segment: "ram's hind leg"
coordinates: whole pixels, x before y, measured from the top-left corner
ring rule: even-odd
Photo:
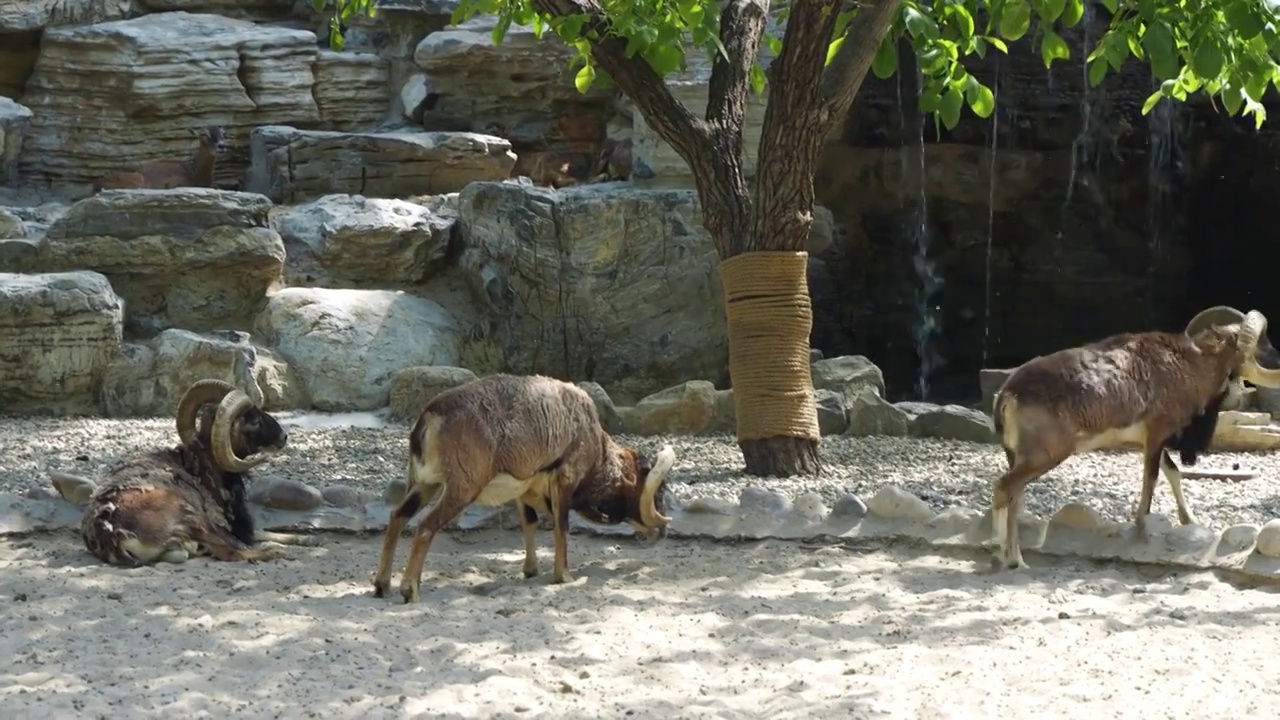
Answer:
[[[1175,499],[1180,523],[1184,525],[1191,524],[1199,524],[1184,497],[1182,483],[1183,475],[1166,450],[1162,451],[1160,462],[1161,469],[1170,487]]]
[[[1024,503],[1025,489],[1028,484],[1061,463],[1066,458],[1041,454],[1033,457],[1025,457],[1015,461],[1012,466],[996,483],[993,491],[992,510],[993,529],[999,544],[999,558],[1007,568],[1015,569],[1026,565],[1021,555],[1018,528],[1018,517]]]
[[[231,534],[219,528],[201,528],[193,534],[193,539],[206,550],[208,554],[219,561],[242,562],[259,562],[279,558],[284,552],[284,548],[276,546],[253,547],[245,544]]]
[[[567,550],[569,527],[569,514],[571,507],[571,491],[561,486],[561,478],[558,474],[553,480],[550,488],[551,500],[551,510],[553,519],[554,552],[553,583],[568,583],[574,581],[568,569]]]
[[[399,505],[391,512],[385,533],[374,581],[374,597],[385,597],[389,591],[392,566],[399,537],[408,521],[419,511],[426,501],[424,488],[419,484],[411,487]]]
[[[441,529],[459,515],[478,496],[478,491],[464,496],[459,494],[459,488],[466,488],[474,483],[449,483],[440,495],[440,499],[433,505],[418,523],[400,586],[400,591],[405,603],[414,603],[420,601],[420,581],[425,560],[435,536]]]
[[[522,571],[525,578],[532,578],[539,573],[536,551],[536,532],[539,518],[536,510],[517,498],[516,505],[520,517],[525,553],[525,558]]]

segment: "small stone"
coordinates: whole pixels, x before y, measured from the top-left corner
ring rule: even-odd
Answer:
[[[929,520],[929,526],[952,535],[962,534],[986,517],[985,513],[972,508],[958,507],[951,507],[944,510]]]
[[[106,594],[107,599],[116,600],[118,601],[123,599],[123,594],[118,591],[111,591]]]
[[[254,489],[250,494],[250,500],[265,507],[281,510],[306,511],[320,507],[325,500],[319,490],[303,482],[286,478],[270,477],[255,483]]]
[[[52,500],[61,499],[61,496],[56,492],[47,488],[38,486],[28,488],[24,494],[27,499],[36,500]]]
[[[741,491],[738,504],[745,510],[762,510],[767,513],[776,516],[784,514],[790,510],[791,502],[785,495],[757,486],[748,486]]]
[[[826,517],[828,511],[819,493],[809,492],[796,497],[792,506],[792,515],[814,522],[820,522]]]
[[[866,516],[867,510],[866,504],[856,495],[848,494],[839,498],[835,504],[831,512],[831,518],[843,518],[860,519]]]
[[[698,497],[690,501],[684,508],[685,512],[690,513],[712,514],[723,515],[732,515],[737,507],[732,502],[722,498],[710,497]]]
[[[1259,553],[1268,557],[1280,557],[1280,519],[1272,519],[1263,525],[1258,532],[1256,539],[1256,548]]]
[[[926,521],[933,517],[934,512],[925,501],[902,488],[892,485],[886,485],[879,490],[868,503],[869,511],[888,519],[900,518],[915,521]]]
[[[1171,618],[1177,620],[1184,621],[1188,619],[1188,613],[1184,609],[1180,608],[1176,608],[1169,612],[1169,615]]]
[[[1176,526],[1166,533],[1165,540],[1169,546],[1181,552],[1200,554],[1206,552],[1210,549],[1217,538],[1213,531],[1203,526],[1194,524]]]
[[[1071,502],[1064,505],[1055,512],[1050,519],[1049,524],[1067,528],[1086,530],[1094,530],[1099,528],[1103,525],[1104,521],[1100,513],[1092,507],[1082,503]]]
[[[1140,594],[1144,594],[1148,592],[1146,586],[1139,585],[1135,586],[1131,589],[1131,593],[1136,595]]]
[[[1237,524],[1224,530],[1219,540],[1218,549],[1218,554],[1230,554],[1249,550],[1253,547],[1259,532],[1259,526],[1251,524]]]
[[[384,502],[388,505],[399,505],[404,498],[407,491],[407,483],[402,479],[392,479],[387,485],[382,496]]]
[[[1070,619],[1071,616],[1065,611],[1059,611],[1057,617],[1061,620],[1065,620]]]
[[[324,488],[321,492],[324,502],[334,507],[347,508],[359,506],[365,502],[365,493],[348,485],[332,485]]]
[[[52,484],[62,498],[74,504],[82,504],[88,502],[97,485],[89,479],[67,473],[53,472],[50,476]]]

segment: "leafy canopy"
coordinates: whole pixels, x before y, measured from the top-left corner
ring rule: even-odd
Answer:
[[[1280,87],[1280,0],[1096,0],[1091,12],[1106,12],[1110,19],[1107,31],[1095,41],[1086,58],[1088,83],[1095,87],[1132,57],[1146,62],[1162,85],[1146,99],[1142,111],[1145,116],[1163,96],[1181,101],[1198,90],[1220,100],[1230,115],[1252,115],[1259,128],[1267,117],[1261,100],[1269,85]],[[1027,37],[1046,65],[1073,59],[1061,30],[1078,26],[1085,17],[1087,0],[904,0],[900,15],[879,45],[870,71],[883,80],[898,71],[898,40],[906,38],[917,57],[925,81],[919,107],[948,129],[955,127],[965,106],[982,119],[990,116],[996,103],[992,91],[965,69],[965,58],[984,57],[993,49],[1008,54],[1008,44]],[[608,31],[626,39],[628,56],[639,55],[662,76],[686,69],[686,49],[701,49],[711,57],[725,51],[719,37],[719,3],[713,0],[598,0],[610,22]],[[548,28],[577,50],[576,88],[585,92],[598,77],[588,41],[600,32],[584,15],[554,17],[536,10],[530,0],[462,0],[452,18],[455,24],[482,13],[499,16],[492,39],[499,44],[513,23],[531,27],[540,38]],[[372,10],[373,0],[312,0],[317,9],[334,5],[333,35],[359,9]],[[840,13],[827,56],[828,64],[841,47],[857,7]],[[767,79],[758,61],[751,75],[754,92],[762,94]],[[762,43],[775,55],[781,51],[781,39],[767,30]],[[789,10],[783,6],[774,16],[784,20]]]

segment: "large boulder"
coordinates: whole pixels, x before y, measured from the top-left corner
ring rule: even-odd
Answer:
[[[0,0],[0,35],[41,30],[47,27],[71,24],[96,23],[122,18],[127,15],[131,7],[131,0]]]
[[[598,82],[585,94],[575,89],[572,59],[576,52],[551,32],[538,38],[530,27],[511,24],[499,45],[494,43],[491,35],[498,18],[487,14],[427,35],[417,46],[413,59],[431,78],[436,102],[421,115],[424,127],[445,130],[495,131],[511,141],[523,158],[535,149],[577,154],[587,160],[605,136],[606,122],[618,93],[617,89]]]
[[[690,379],[722,378],[727,364],[727,339],[716,249],[702,226],[696,194],[688,191],[640,191],[619,183],[577,187],[556,191],[508,183],[476,183],[465,188],[459,195],[459,222],[464,249],[460,261],[489,318],[509,371],[593,380],[603,385],[616,400],[625,404]]]
[[[17,165],[21,151],[33,114],[29,108],[6,97],[0,96],[0,184],[13,184],[17,178]]]
[[[312,31],[277,25],[264,25],[219,15],[178,11],[153,13],[126,20],[52,29],[44,32],[38,60],[22,100],[34,113],[29,137],[24,145],[20,167],[25,178],[75,191],[87,191],[94,180],[108,171],[147,160],[190,157],[193,151],[189,128],[213,120],[223,125],[233,142],[232,153],[219,164],[218,181],[233,184],[243,170],[248,129],[269,123],[321,124],[323,118],[315,94],[318,40]]]
[[[78,202],[50,226],[35,261],[40,271],[91,269],[105,274],[126,303],[126,331],[146,337],[171,326],[200,332],[227,328],[247,329],[263,305],[267,289],[280,278],[285,252],[281,238],[269,225],[270,202],[262,195],[200,188],[164,190],[112,190]]]
[[[315,83],[313,94],[319,109],[323,126],[332,130],[347,131],[365,130],[383,121],[388,114],[391,99],[387,60],[373,53],[344,51],[338,52],[322,48],[313,67]]]
[[[473,181],[508,179],[516,161],[509,142],[498,137],[467,132],[426,132],[405,130],[355,133],[297,129],[283,126],[256,127],[250,139],[251,164],[244,189],[261,193],[278,202],[296,203],[336,192],[381,197],[404,197],[457,192]]]
[[[194,13],[213,13],[239,19],[259,21],[287,19],[296,0],[133,0],[143,8],[152,12],[184,11]]]
[[[253,346],[247,333],[226,331],[203,335],[180,329],[171,329],[144,343],[126,344],[119,360],[108,367],[102,381],[101,402],[104,414],[111,417],[134,416],[171,416],[184,391],[195,381],[207,378],[224,380],[243,390],[260,406],[271,411],[306,407],[305,397],[287,365],[271,351]]]
[[[404,368],[415,366],[457,366],[461,332],[454,318],[437,303],[399,291],[308,288],[287,288],[272,294],[254,329],[293,368],[314,408],[326,411],[374,410],[388,405],[392,379]]]
[[[35,274],[0,274],[0,413],[91,413],[97,410],[97,396],[103,373],[119,353],[122,340],[123,303],[105,276],[95,272]]]
[[[326,195],[312,202],[283,209],[276,215],[275,223],[285,243],[291,272],[305,272],[334,284],[383,285],[387,283],[417,283],[443,267],[455,218],[437,214],[427,207],[402,200],[345,195]]]

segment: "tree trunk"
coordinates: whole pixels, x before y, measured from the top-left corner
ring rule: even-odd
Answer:
[[[844,118],[880,42],[900,8],[901,0],[864,0],[841,48],[824,75],[826,56],[842,4],[841,0],[793,0],[781,51],[769,70],[769,100],[763,124],[754,189],[746,181],[743,140],[750,71],[756,59],[768,4],[752,0],[730,0],[721,12],[720,37],[726,51],[712,66],[705,118],[698,118],[670,94],[663,81],[639,55],[627,55],[625,39],[605,32],[610,22],[600,0],[533,0],[534,8],[552,15],[586,14],[597,33],[591,41],[593,58],[631,99],[651,127],[688,163],[696,182],[705,224],[720,254],[729,332],[730,372],[734,390],[739,442],[748,474],[786,477],[819,471],[819,433],[809,365],[809,340],[812,318],[805,271],[814,197],[812,181],[820,151],[829,131]]]

